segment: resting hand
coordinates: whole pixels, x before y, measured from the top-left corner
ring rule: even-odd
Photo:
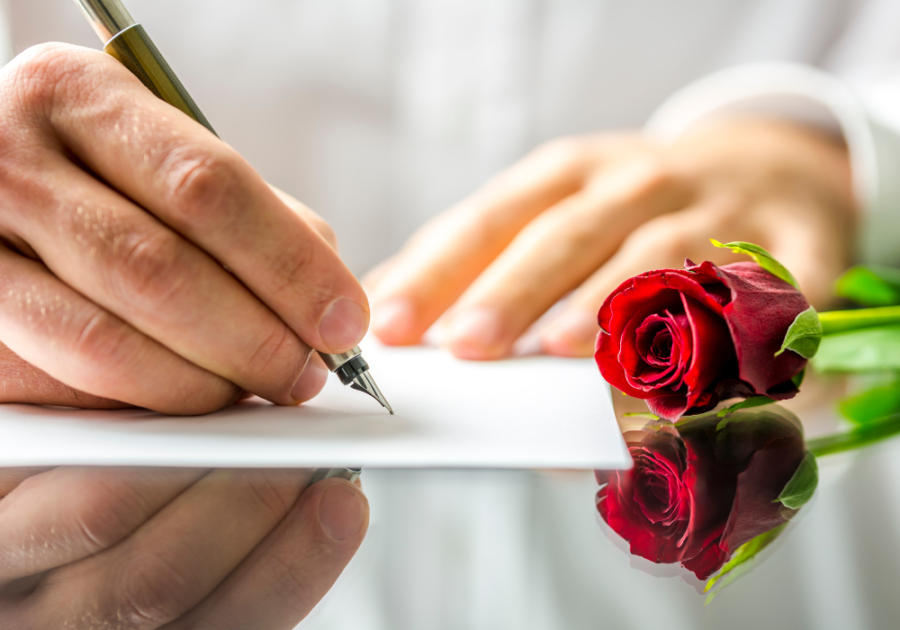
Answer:
[[[230,404],[245,390],[279,404],[290,405],[312,398],[324,384],[328,372],[320,362],[307,362],[312,348],[332,353],[350,349],[363,336],[368,324],[368,304],[362,288],[336,255],[327,225],[302,206],[289,207],[237,153],[185,115],[155,97],[117,61],[97,51],[55,44],[27,50],[0,72],[0,272],[0,401],[99,407],[135,405],[169,413],[204,413]]]
[[[791,270],[814,305],[829,300],[832,282],[851,258],[855,209],[846,150],[817,132],[776,122],[741,120],[704,127],[667,146],[635,134],[604,135],[560,140],[540,148],[470,197],[420,230],[400,253],[372,272],[366,280],[373,306],[372,330],[388,344],[414,344],[440,316],[444,316],[443,341],[456,356],[469,359],[494,359],[508,355],[515,341],[554,304],[571,292],[560,311],[538,331],[545,352],[566,356],[590,356],[598,329],[596,315],[605,297],[624,279],[653,268],[680,267],[686,257],[723,263],[735,260],[733,254],[711,247],[709,239],[751,241],[766,248]]]
[[[195,628],[289,630],[302,620],[330,588],[362,542],[368,523],[368,503],[357,487],[343,480],[327,480],[306,488],[310,472],[270,470],[203,470],[59,469],[46,471],[0,470],[0,550],[0,626],[24,630],[117,628],[123,630],[177,630]]]

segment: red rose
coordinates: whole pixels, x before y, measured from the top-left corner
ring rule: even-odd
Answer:
[[[628,395],[646,400],[651,410],[662,418],[673,420],[685,414],[699,413],[712,408],[722,399],[738,396],[764,395],[776,399],[792,398],[798,390],[792,379],[805,368],[807,361],[797,353],[787,351],[776,357],[788,330],[798,315],[809,308],[807,300],[797,289],[752,262],[742,262],[719,267],[707,261],[698,266],[688,260],[684,270],[670,269],[653,271],[631,278],[618,287],[603,303],[598,316],[601,331],[597,339],[595,358],[603,376],[608,382]]]
[[[682,427],[668,425],[625,436],[635,465],[631,470],[597,475],[601,483],[609,482],[597,493],[597,507],[602,517],[612,529],[630,543],[630,552],[657,563],[679,563],[704,580],[720,569],[740,545],[788,521],[798,510],[788,509],[777,499],[804,459],[806,450],[799,421],[789,414],[755,410],[736,413],[722,429],[716,429],[722,419],[713,416],[688,420]]]

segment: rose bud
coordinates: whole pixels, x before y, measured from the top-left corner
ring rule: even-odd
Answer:
[[[635,464],[632,470],[598,474],[598,482],[609,482],[597,493],[597,509],[610,528],[629,542],[631,553],[657,563],[680,563],[703,581],[718,571],[741,545],[787,522],[798,511],[785,504],[798,507],[812,495],[817,477],[815,472],[806,476],[805,498],[801,501],[782,501],[782,494],[802,464],[815,468],[815,459],[807,455],[800,422],[789,413],[772,406],[750,412],[737,412],[718,430],[722,418],[707,416],[686,420],[678,425],[654,423],[641,432],[626,434],[626,440]]]
[[[780,352],[795,319],[808,311],[818,326],[817,316],[799,290],[754,262],[742,262],[719,267],[707,261],[697,266],[687,259],[684,269],[666,269],[647,272],[625,281],[604,301],[598,316],[601,331],[597,338],[595,358],[604,379],[627,395],[645,400],[655,415],[670,420],[711,409],[722,399],[760,395],[780,400],[793,397],[799,391],[793,379],[803,371],[808,360],[792,349]]]

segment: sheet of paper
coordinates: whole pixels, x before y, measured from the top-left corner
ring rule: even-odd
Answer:
[[[345,387],[333,376],[320,396],[301,407],[285,408],[254,399],[205,417],[173,418],[142,410],[90,411],[20,405],[0,405],[0,466],[47,465],[134,465],[260,467],[310,467],[317,466],[531,468],[609,469],[630,467],[631,462],[615,419],[609,391],[591,360],[526,357],[497,362],[464,362],[431,347],[388,348],[368,340],[363,346],[373,375],[397,413],[392,417],[368,396]]]

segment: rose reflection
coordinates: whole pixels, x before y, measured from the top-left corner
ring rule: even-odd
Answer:
[[[597,495],[597,508],[608,525],[630,544],[631,553],[657,563],[679,563],[703,581],[719,571],[743,545],[771,532],[791,519],[799,511],[795,508],[808,498],[815,486],[815,461],[807,453],[800,421],[787,411],[773,405],[763,409],[736,411],[722,418],[712,413],[673,424],[653,421],[642,430],[625,433],[625,439],[635,464],[631,470],[607,473],[597,471],[597,478],[602,486]],[[799,477],[812,475],[812,481],[804,483],[807,496],[801,501],[785,499],[784,492],[789,483],[796,489],[795,473]],[[797,473],[803,464],[806,475]]]

